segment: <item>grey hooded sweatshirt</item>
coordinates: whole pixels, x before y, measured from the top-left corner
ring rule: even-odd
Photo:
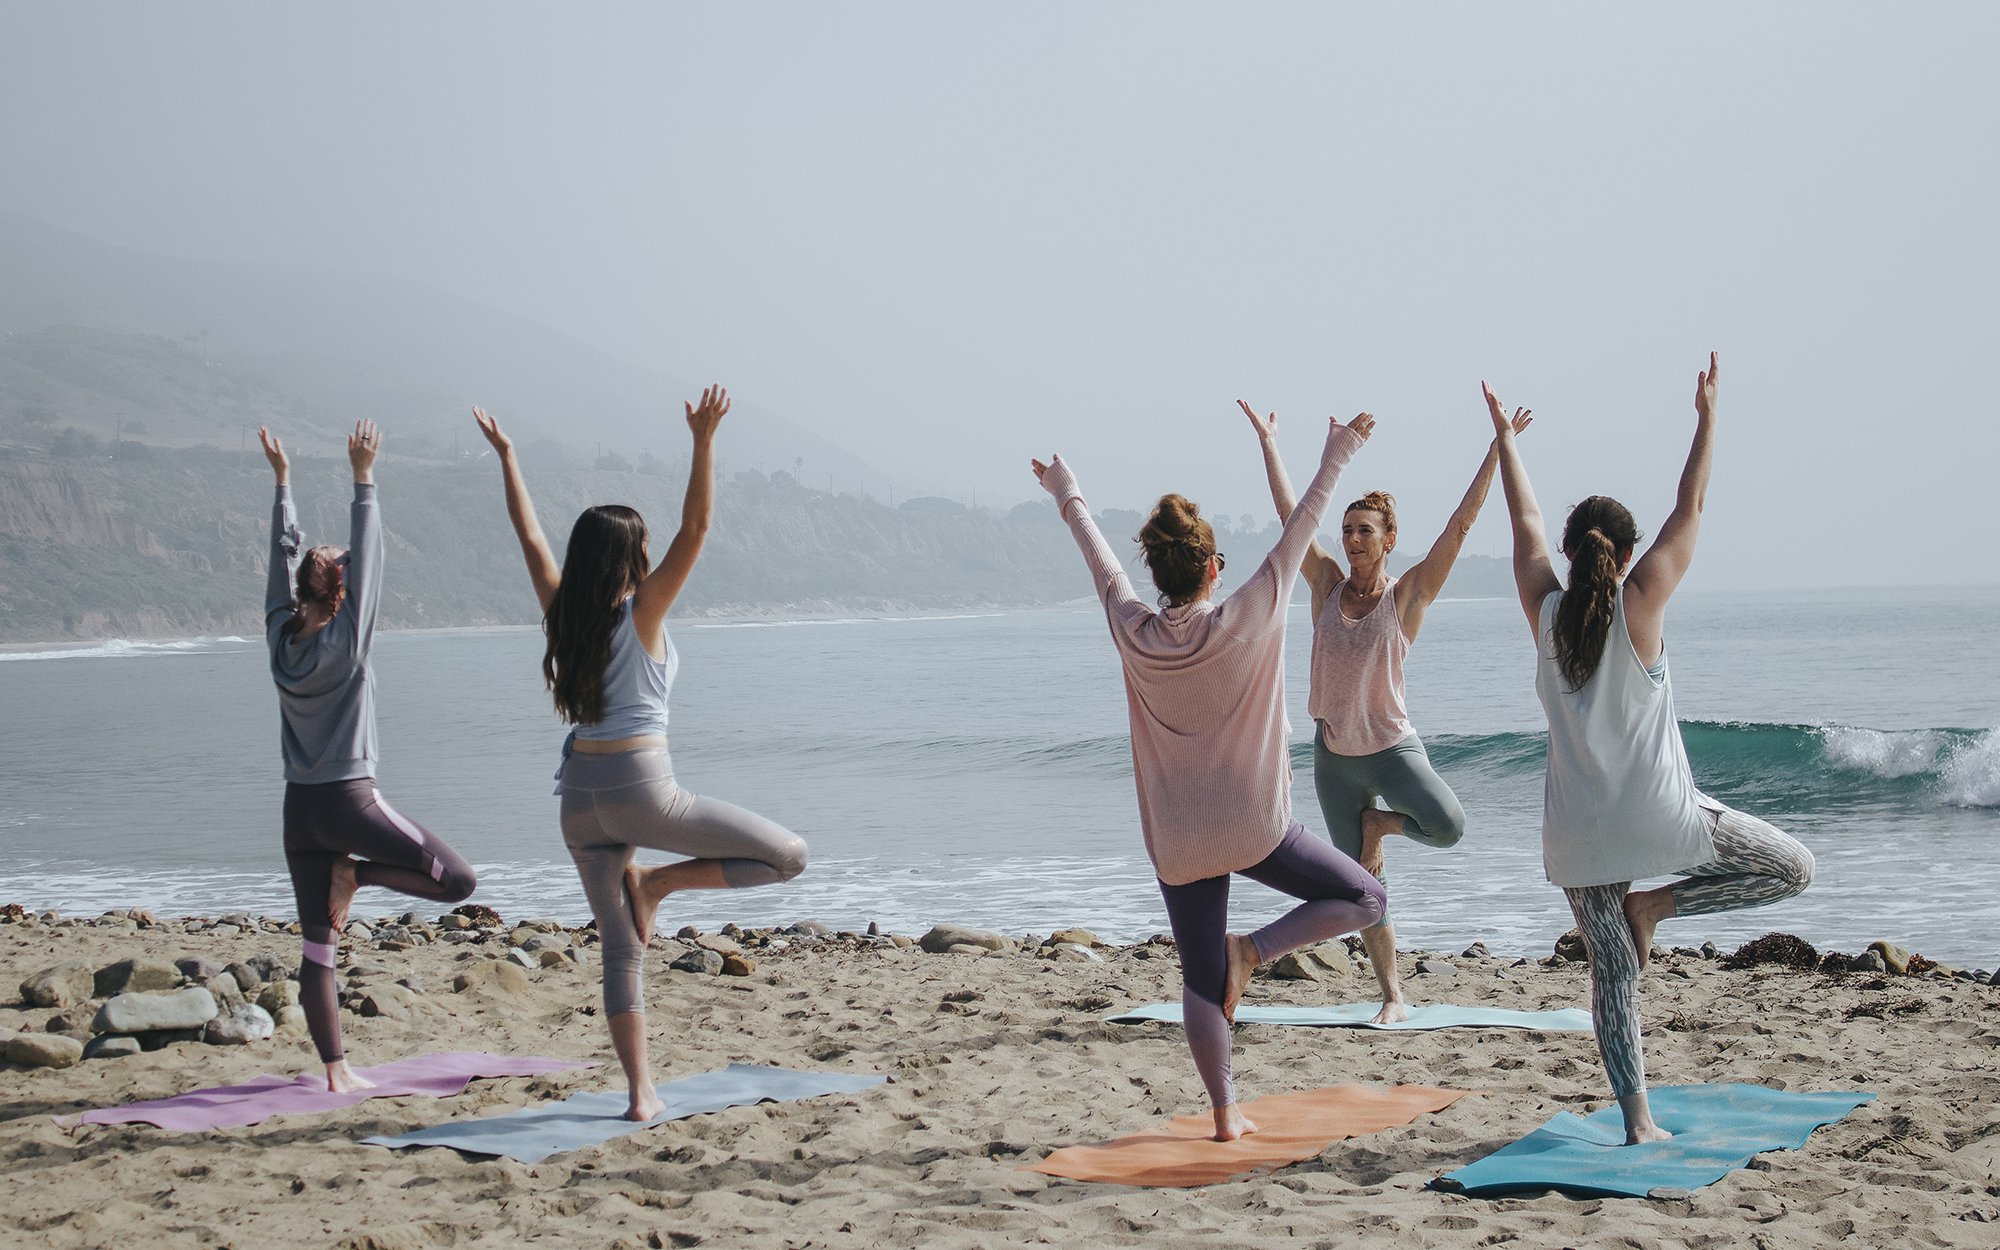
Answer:
[[[345,581],[346,597],[333,619],[311,637],[302,639],[290,628],[298,614],[292,591],[303,550],[288,486],[276,487],[266,602],[266,630],[271,672],[278,689],[282,722],[281,747],[287,783],[313,784],[374,777],[376,753],[373,683],[368,664],[379,609],[383,545],[374,484],[356,482]]]

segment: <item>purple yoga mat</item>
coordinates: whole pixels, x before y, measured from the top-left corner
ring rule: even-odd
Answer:
[[[355,1071],[376,1083],[373,1089],[337,1094],[325,1090],[323,1075],[316,1073],[290,1078],[263,1074],[241,1084],[193,1091],[172,1097],[95,1110],[59,1123],[76,1124],[149,1123],[171,1131],[190,1132],[252,1125],[277,1115],[317,1113],[342,1108],[372,1098],[420,1095],[440,1098],[458,1095],[472,1079],[538,1075],[548,1072],[597,1066],[592,1063],[569,1062],[537,1057],[504,1057],[482,1052],[449,1052],[416,1057]]]

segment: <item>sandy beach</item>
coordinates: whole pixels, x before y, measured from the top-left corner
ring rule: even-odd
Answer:
[[[619,1085],[615,1067],[476,1082],[456,1099],[376,1099],[336,1112],[187,1135],[141,1125],[59,1127],[53,1117],[317,1066],[302,1029],[241,1046],[192,1042],[59,1068],[0,1065],[0,1229],[18,1246],[306,1247],[514,1246],[983,1247],[1005,1245],[1691,1247],[1996,1246],[2000,1229],[2000,988],[1949,977],[1727,969],[1693,951],[1657,959],[1643,982],[1649,1073],[1654,1085],[1749,1081],[1788,1090],[1874,1091],[1880,1096],[1796,1151],[1770,1154],[1689,1197],[1668,1199],[1470,1198],[1429,1191],[1428,1181],[1533,1129],[1555,1113],[1605,1106],[1605,1082],[1590,1035],[1471,1028],[1408,1033],[1239,1026],[1236,1066],[1243,1097],[1357,1081],[1488,1090],[1407,1126],[1333,1145],[1317,1158],[1268,1174],[1199,1189],[1141,1189],[1058,1180],[1022,1169],[1056,1147],[1111,1139],[1204,1106],[1178,1027],[1103,1023],[1112,1010],[1178,998],[1177,964],[1163,943],[1046,956],[1046,948],[936,954],[881,938],[745,933],[736,976],[668,970],[692,943],[657,940],[647,968],[656,1077],[666,1081],[737,1061],[888,1074],[887,1086],[800,1103],[749,1106],[673,1122],[530,1167],[437,1149],[394,1152],[358,1140]],[[390,926],[344,948],[346,1042],[357,1067],[444,1049],[609,1061],[589,934],[512,925],[447,932]],[[0,1038],[88,1020],[91,1007],[30,1007],[14,986],[65,960],[101,967],[121,959],[297,962],[297,941],[278,924],[116,918],[43,921],[0,923]],[[1455,954],[1423,956],[1451,972],[1403,970],[1413,1000],[1531,1009],[1588,1006],[1585,966]],[[1331,951],[1318,980],[1258,979],[1248,1002],[1322,1004],[1366,999],[1373,980]],[[504,976],[491,968],[520,942],[540,947]]]

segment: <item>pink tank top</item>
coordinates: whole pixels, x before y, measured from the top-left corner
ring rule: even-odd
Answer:
[[[1348,619],[1339,607],[1345,579],[1333,588],[1315,623],[1308,706],[1309,714],[1322,725],[1321,734],[1327,750],[1340,756],[1364,756],[1386,750],[1413,733],[1405,707],[1403,661],[1411,646],[1402,632],[1395,602],[1395,578],[1372,610],[1360,620]]]

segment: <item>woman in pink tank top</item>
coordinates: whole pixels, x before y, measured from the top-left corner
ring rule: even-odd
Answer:
[[[1394,497],[1374,490],[1346,507],[1342,522],[1342,546],[1349,568],[1315,541],[1305,557],[1302,573],[1310,588],[1314,634],[1308,709],[1315,722],[1313,782],[1334,845],[1379,878],[1384,877],[1384,839],[1397,834],[1440,849],[1454,845],[1464,832],[1464,810],[1436,771],[1409,721],[1404,702],[1403,664],[1429,607],[1441,591],[1489,491],[1497,466],[1497,444],[1489,448],[1459,506],[1426,556],[1397,579],[1388,574],[1387,560],[1397,541]],[[1360,935],[1383,1000],[1375,1023],[1398,1023],[1410,1015],[1396,966],[1394,928],[1387,915]],[[1282,521],[1297,504],[1275,442],[1276,415],[1261,416],[1245,402],[1238,402],[1259,436],[1273,498]],[[1513,430],[1525,431],[1532,418],[1525,409],[1513,417]]]

